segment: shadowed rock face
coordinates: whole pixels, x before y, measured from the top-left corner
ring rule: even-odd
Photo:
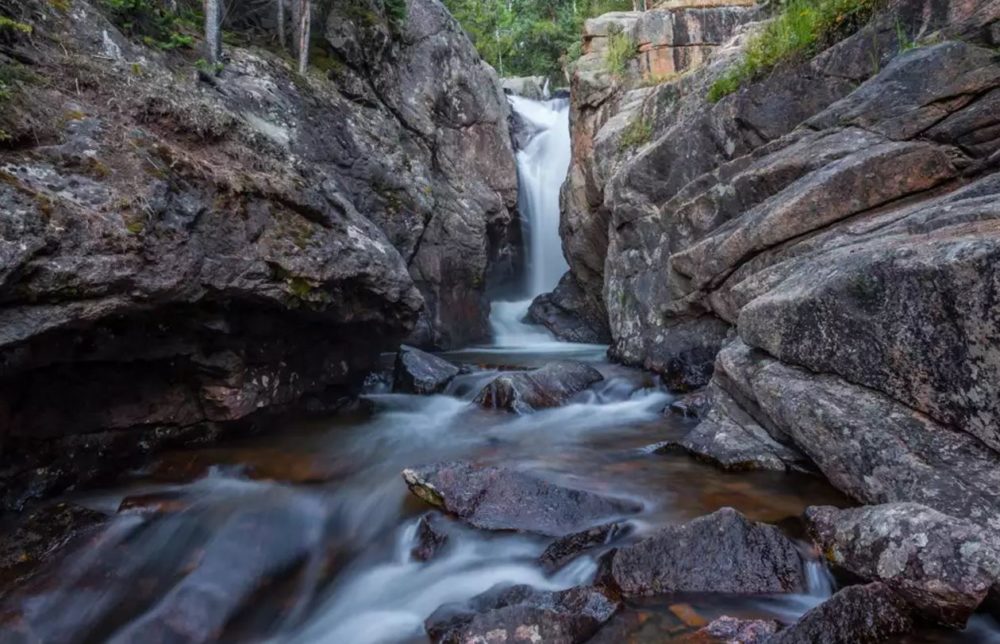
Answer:
[[[640,509],[638,505],[627,501],[605,497],[591,492],[563,487],[526,473],[498,466],[479,466],[467,463],[445,463],[404,470],[403,477],[412,492],[426,502],[457,516],[474,527],[491,530],[514,530],[559,537],[589,528],[609,519],[636,512]]]
[[[277,54],[226,46],[227,67],[217,76],[195,80],[190,61],[127,40],[101,12],[103,4],[81,0],[65,13],[46,1],[21,3],[36,25],[38,39],[5,39],[0,56],[5,66],[16,59],[27,76],[81,78],[80,89],[18,84],[1,119],[12,140],[0,170],[0,428],[5,506],[107,474],[108,461],[120,472],[139,455],[168,445],[210,440],[258,412],[307,403],[320,410],[351,394],[382,352],[409,335],[426,344],[454,345],[485,337],[488,306],[482,294],[504,270],[501,257],[510,255],[516,176],[507,127],[507,107],[493,72],[479,60],[468,40],[437,0],[413,0],[406,24],[391,32],[378,2],[364,25],[332,15],[327,38],[346,63],[333,80],[314,70],[301,78]],[[69,451],[79,456],[72,463],[58,458]]]
[[[520,413],[529,413],[537,410],[561,406],[567,402],[571,397],[603,379],[602,374],[587,364],[568,361],[562,361],[548,364],[539,369],[522,372],[510,372],[499,375],[485,387],[474,399],[474,403],[486,408],[499,409]]]
[[[794,544],[774,526],[751,522],[733,508],[724,508],[714,513],[682,525],[665,528],[636,544],[616,549],[604,557],[597,580],[618,589],[626,596],[642,596],[681,592],[731,593],[741,594],[782,593],[804,590],[806,584],[802,559]]]
[[[967,520],[950,516],[916,503],[895,503],[847,510],[830,507],[812,507],[805,512],[810,532],[830,562],[863,578],[882,582],[911,604],[925,618],[931,618],[950,626],[961,628],[1000,577],[1000,543],[994,534]]]
[[[851,586],[838,592],[832,597],[808,612],[794,624],[782,630],[766,641],[772,644],[798,644],[806,641],[812,644],[873,644],[910,631],[914,625],[910,609],[902,599],[883,584],[874,583],[867,585]]]
[[[440,393],[459,372],[459,368],[443,359],[410,346],[404,345],[397,354],[394,368],[393,391],[403,393],[428,394]]]
[[[554,644],[574,644],[588,641],[598,628],[611,618],[620,606],[620,601],[604,589],[583,587],[557,592],[536,590],[523,585],[491,590],[470,600],[466,606],[445,606],[433,614],[425,624],[432,641],[450,644],[473,642],[550,642]]]

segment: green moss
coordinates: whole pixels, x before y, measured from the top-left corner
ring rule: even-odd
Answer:
[[[644,117],[640,116],[631,121],[623,130],[619,143],[619,150],[624,151],[644,145],[650,141],[652,136],[652,127],[648,120]]]
[[[0,31],[4,32],[30,35],[33,31],[33,27],[29,24],[16,21],[8,17],[0,15]]]
[[[710,88],[707,97],[710,101],[715,102],[784,63],[800,60],[852,32],[869,20],[883,0],[789,0],[777,16],[759,33],[751,38],[741,60],[717,79]]]
[[[608,70],[614,74],[620,76],[627,71],[629,62],[637,56],[638,50],[637,44],[631,36],[619,30],[609,34],[605,59]]]
[[[65,13],[67,13],[70,9],[72,4],[72,0],[49,0],[49,4],[59,11]]]
[[[128,232],[133,235],[138,235],[144,230],[145,226],[144,222],[139,218],[134,217],[126,219],[125,227]]]

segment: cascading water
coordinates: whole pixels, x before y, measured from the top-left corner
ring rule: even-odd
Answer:
[[[525,147],[516,155],[519,183],[519,209],[524,222],[527,241],[527,276],[522,290],[523,300],[493,302],[491,322],[495,345],[506,348],[522,348],[556,344],[553,337],[542,327],[525,323],[524,318],[533,299],[540,294],[551,291],[568,268],[562,253],[559,225],[560,210],[559,193],[570,163],[569,105],[565,98],[538,101],[512,95],[509,100],[513,109],[533,134]]]

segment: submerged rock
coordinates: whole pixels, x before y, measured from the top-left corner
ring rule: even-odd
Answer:
[[[769,640],[767,644],[874,644],[908,632],[913,628],[913,620],[907,603],[881,582],[866,585],[852,586],[839,591],[829,599],[806,613],[794,624],[782,630]]]
[[[827,506],[810,508],[805,512],[810,532],[831,563],[865,579],[882,582],[918,609],[921,615],[950,626],[963,627],[971,613],[983,602],[992,586],[1000,581],[1000,539],[968,520],[950,516],[916,503],[892,503],[882,505],[842,510]]]
[[[411,549],[411,556],[420,561],[427,561],[433,558],[448,542],[450,537],[444,525],[444,520],[438,513],[429,513],[421,517],[417,527],[416,538],[417,544]]]
[[[0,595],[6,585],[29,575],[56,552],[76,537],[103,523],[108,519],[107,515],[70,503],[57,503],[42,507],[18,518],[0,537]]]
[[[740,619],[728,616],[723,616],[714,620],[706,626],[683,641],[729,644],[762,644],[768,641],[778,630],[780,625],[775,620],[755,619]]]
[[[470,644],[475,642],[573,644],[586,642],[620,608],[620,601],[606,590],[592,587],[580,587],[558,592],[537,590],[525,585],[490,590],[470,600],[465,607],[445,606],[434,613],[425,624],[432,642],[450,644]]]
[[[592,492],[564,487],[527,473],[499,466],[478,466],[470,463],[451,462],[404,470],[402,475],[411,491],[421,499],[458,517],[477,528],[493,530],[514,530],[559,537],[586,529],[603,521],[639,511],[640,505],[628,501],[602,496]]]
[[[549,545],[539,557],[538,561],[546,570],[554,571],[585,552],[593,548],[611,543],[625,535],[630,531],[627,523],[619,522],[608,523],[560,538]]]
[[[460,371],[458,367],[443,359],[431,354],[409,346],[403,345],[397,354],[395,362],[393,382],[393,391],[401,393],[427,394],[440,393]]]
[[[715,512],[681,525],[667,527],[637,543],[611,551],[602,560],[598,581],[620,589],[625,596],[641,596],[683,592],[752,594],[796,592],[806,589],[804,563],[795,545],[774,526],[751,521],[732,508],[723,508]]]
[[[566,403],[571,397],[603,379],[599,371],[586,364],[570,361],[561,361],[548,364],[536,370],[504,373],[498,376],[485,387],[474,399],[474,403],[486,408],[502,409],[518,413],[529,413],[536,410],[560,406]]]

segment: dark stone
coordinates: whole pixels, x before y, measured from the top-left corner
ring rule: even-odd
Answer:
[[[480,466],[469,463],[455,462],[439,464],[404,470],[403,477],[412,492],[421,499],[458,517],[477,528],[493,530],[514,530],[559,537],[589,528],[603,521],[639,511],[642,507],[635,503],[603,496],[587,491],[568,488],[552,483],[531,474],[497,466]]]
[[[542,567],[549,571],[555,571],[585,552],[597,547],[609,544],[631,532],[628,523],[615,522],[605,524],[560,538],[550,544],[540,556],[538,560]]]
[[[443,547],[447,545],[449,539],[449,535],[444,525],[444,519],[436,513],[429,513],[420,518],[417,528],[416,539],[417,543],[411,551],[413,558],[422,561],[428,561],[438,554]]]
[[[485,387],[474,399],[474,403],[486,408],[501,409],[518,413],[529,413],[536,410],[560,406],[566,403],[571,397],[603,379],[599,371],[588,365],[578,362],[563,361],[550,363],[541,368],[530,371],[509,372],[499,375]]]
[[[664,411],[679,415],[688,418],[701,418],[708,409],[709,405],[708,397],[705,392],[698,391],[686,394],[682,394],[672,401]]]
[[[471,642],[544,642],[554,644],[581,644],[591,638],[597,630],[615,614],[620,606],[620,600],[602,588],[580,587],[558,592],[536,590],[523,585],[491,590],[470,600],[466,606],[445,606],[434,613],[426,622],[427,631],[433,643],[464,644]]]
[[[441,358],[415,348],[403,345],[397,353],[394,370],[393,390],[400,393],[431,394],[441,392],[460,371],[458,367]]]
[[[913,629],[913,619],[909,608],[904,601],[883,584],[873,583],[868,585],[852,586],[841,590],[823,603],[807,612],[794,624],[782,630],[766,641],[770,644],[874,644],[908,632]]]
[[[916,503],[894,503],[842,510],[827,506],[810,508],[805,512],[810,532],[830,563],[864,579],[882,582],[911,604],[921,616],[957,628],[962,628],[973,611],[977,609],[1000,578],[1000,541],[993,532],[965,519],[950,516]]]
[[[804,563],[795,545],[774,526],[752,522],[731,507],[722,509],[682,525],[667,527],[637,543],[611,551],[602,560],[598,581],[620,589],[625,596],[640,596],[682,592],[730,593],[740,594],[785,593],[804,590],[806,586]]]
[[[547,327],[558,339],[569,342],[599,344],[607,344],[612,341],[605,316],[593,316],[593,307],[589,305],[586,295],[576,282],[571,273],[567,272],[560,280],[553,292],[540,295],[533,301],[528,310],[528,320]]]

